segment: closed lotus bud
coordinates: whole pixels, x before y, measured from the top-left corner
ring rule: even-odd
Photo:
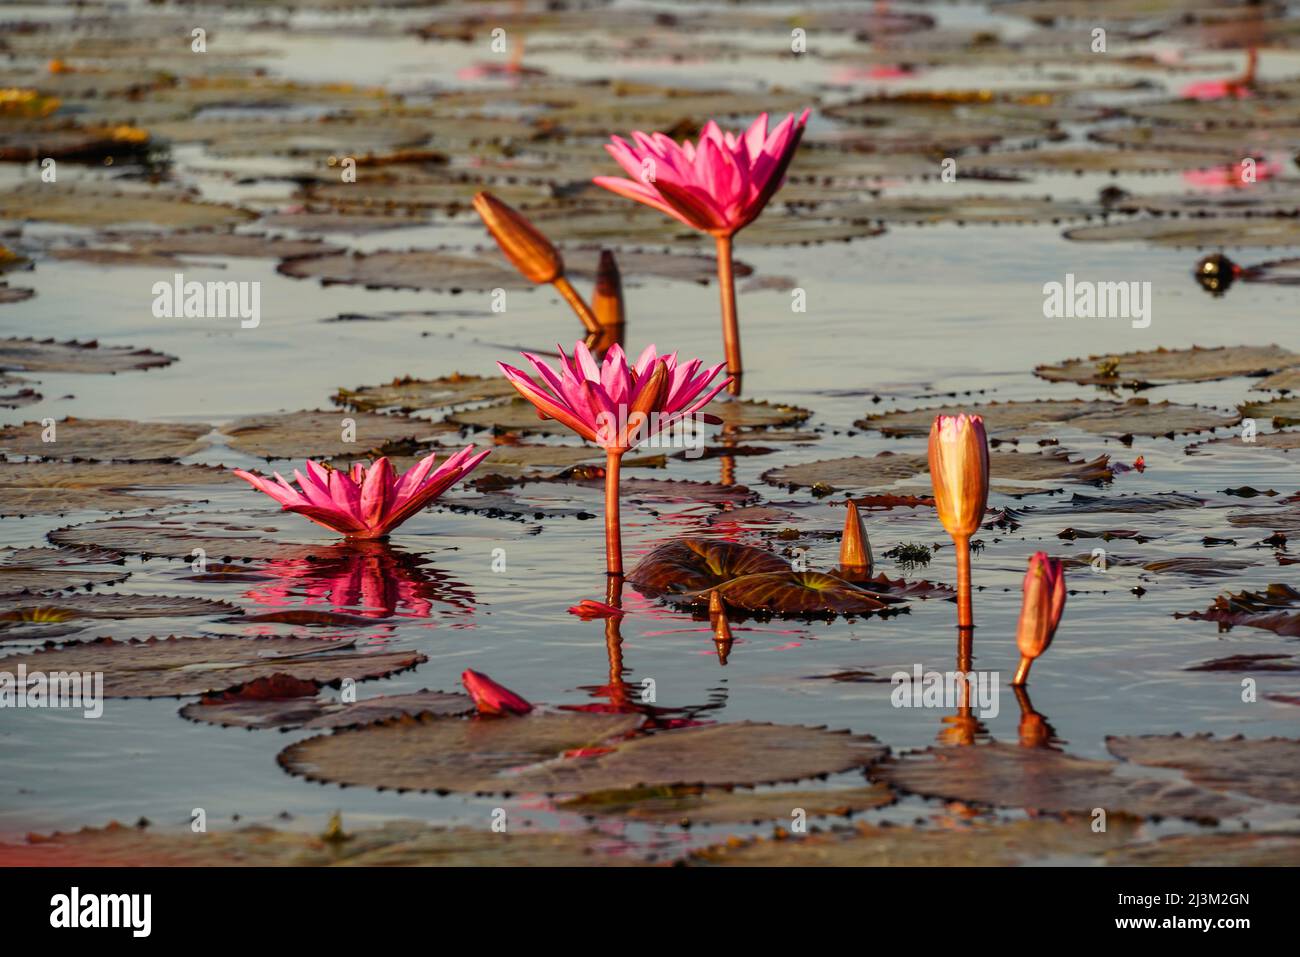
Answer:
[[[625,323],[625,316],[621,276],[613,253],[608,250],[601,250],[591,306],[597,320],[602,327],[621,326]]]
[[[979,529],[987,503],[989,484],[989,463],[986,433],[981,416],[960,414],[956,416],[937,416],[933,423],[929,440],[929,462],[937,513],[944,528],[953,538],[967,538]]]
[[[841,544],[839,566],[840,572],[857,577],[870,577],[873,570],[873,557],[869,541],[861,515],[855,503],[851,499],[846,502],[846,519]]]
[[[1017,631],[1017,645],[1022,657],[1013,685],[1024,685],[1032,661],[1043,654],[1051,644],[1062,615],[1066,599],[1065,577],[1062,562],[1049,558],[1044,552],[1037,552],[1030,559],[1023,587],[1023,603]]]
[[[473,205],[502,251],[521,274],[531,282],[539,284],[553,283],[564,274],[564,265],[560,253],[542,233],[517,211],[487,192],[480,192],[474,197]]]
[[[508,714],[523,715],[531,711],[534,707],[520,696],[492,680],[486,675],[467,669],[462,674],[462,683],[473,699],[478,713],[495,715]]]

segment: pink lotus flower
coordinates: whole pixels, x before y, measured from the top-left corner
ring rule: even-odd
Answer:
[[[462,674],[462,683],[473,699],[479,714],[490,714],[494,715],[507,714],[523,715],[533,710],[533,705],[518,695],[483,674],[467,669]]]
[[[577,342],[571,360],[560,348],[561,363],[558,372],[530,352],[523,354],[539,374],[540,384],[518,369],[498,361],[499,368],[518,392],[538,409],[540,415],[560,421],[585,439],[619,454],[703,408],[727,385],[727,379],[706,392],[708,385],[722,371],[722,363],[700,371],[702,363],[698,358],[679,365],[676,353],[658,357],[654,344],[647,347],[631,368],[621,347],[615,344],[607,352],[602,363],[598,363],[586,344]]]
[[[348,473],[307,460],[304,474],[295,469],[296,488],[275,472],[273,481],[237,468],[233,473],[282,504],[285,510],[299,513],[316,523],[353,539],[379,539],[422,510],[453,484],[469,473],[488,455],[490,450],[474,455],[472,444],[453,455],[435,469],[436,453],[429,455],[399,477],[387,458],[382,456],[367,469],[364,463],[356,462]]]
[[[615,135],[605,149],[633,179],[603,176],[593,178],[595,183],[614,192],[657,209],[691,227],[715,235],[731,236],[755,220],[777,191],[805,129],[809,111],[805,110],[797,120],[791,113],[769,134],[767,113],[761,114],[743,135],[723,131],[712,119],[704,126],[697,144],[686,141],[679,145],[663,133],[632,132],[636,147]]]
[[[731,243],[735,234],[756,219],[779,189],[805,129],[809,113],[807,109],[797,118],[791,113],[769,133],[767,113],[760,115],[744,134],[725,132],[711,119],[704,127],[698,141],[678,144],[663,133],[633,132],[634,146],[615,135],[605,148],[632,178],[598,176],[592,181],[606,189],[654,208],[691,227],[715,236],[727,369],[732,378],[732,393],[739,393],[742,370]]]
[[[700,371],[701,360],[695,359],[679,365],[675,353],[658,357],[654,344],[647,347],[631,368],[620,345],[611,346],[600,364],[584,343],[578,342],[571,360],[560,348],[561,365],[558,373],[534,355],[523,353],[541,377],[541,385],[520,370],[503,363],[497,364],[516,390],[537,408],[540,417],[555,419],[606,450],[605,491],[605,522],[607,569],[609,575],[622,575],[621,529],[619,522],[619,474],[622,455],[640,442],[701,410],[728,384],[729,379],[706,391],[722,368],[722,364]]]

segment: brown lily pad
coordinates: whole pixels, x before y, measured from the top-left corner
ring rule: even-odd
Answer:
[[[237,480],[224,470],[195,465],[133,463],[71,462],[0,462],[0,517],[11,515],[59,515],[81,510],[116,511],[158,507],[170,504],[175,500],[154,494],[141,494],[140,490],[159,492],[174,486],[198,486],[227,484]]]
[[[256,214],[233,207],[172,196],[153,196],[138,192],[115,192],[75,186],[62,186],[54,192],[42,186],[22,186],[0,194],[0,219],[11,220],[53,222],[68,225],[98,227],[142,223],[176,229],[223,227],[254,219]]]
[[[1219,453],[1240,450],[1249,454],[1261,450],[1286,454],[1300,448],[1300,429],[1257,434],[1249,441],[1244,440],[1239,434],[1190,444],[1185,450],[1188,454],[1209,453]]]
[[[1265,402],[1246,403],[1238,408],[1242,416],[1248,418],[1260,418],[1269,420],[1274,428],[1281,428],[1289,426],[1300,425],[1300,396],[1292,395]]]
[[[1134,837],[1136,823],[1118,818],[1110,822],[1106,832],[1094,833],[1087,818],[1076,817],[1063,819],[1046,818],[936,829],[861,824],[853,829],[799,837],[757,838],[708,847],[694,852],[688,863],[701,866],[813,867],[861,866],[973,867],[1012,866],[1065,859],[1088,860]]]
[[[358,681],[387,676],[410,669],[428,658],[415,652],[359,652],[348,642],[331,642],[307,638],[177,638],[119,641],[109,638],[69,644],[0,659],[0,665],[11,671],[23,664],[30,671],[103,672],[105,697],[122,698],[176,697],[206,694],[280,674],[333,686],[348,678]]]
[[[1279,738],[1247,739],[1240,736],[1225,739],[1206,735],[1185,736],[1175,734],[1132,737],[1107,737],[1106,745],[1109,752],[1120,759],[1150,767],[1173,768],[1183,771],[1194,784],[1220,792],[1242,794],[1265,801],[1295,805],[1300,803],[1300,780],[1294,772],[1300,761],[1300,741]]]
[[[189,617],[238,614],[241,609],[229,603],[196,597],[123,594],[82,594],[44,596],[10,596],[0,600],[0,621],[57,623],[82,619],[101,620],[118,620],[161,617]]]
[[[1300,355],[1274,345],[1206,348],[1172,349],[1159,348],[1154,350],[1071,359],[1056,365],[1042,365],[1035,368],[1035,374],[1047,380],[1137,388],[1180,383],[1212,381],[1234,377],[1263,375],[1300,364]]]
[[[114,518],[60,528],[49,533],[48,540],[59,547],[100,546],[126,554],[192,560],[194,549],[202,548],[210,561],[305,558],[328,555],[331,544],[314,543],[316,526],[291,513],[267,511],[201,512]]]
[[[1093,808],[1102,807],[1110,814],[1126,813],[1137,817],[1173,817],[1209,821],[1238,815],[1246,806],[1214,793],[1176,782],[1129,777],[1116,774],[1117,764],[1085,759],[1046,749],[1020,747],[996,742],[978,746],[937,749],[911,753],[877,768],[871,775],[898,790],[927,796],[1001,807],[1018,807],[1045,812],[1090,814]]]
[[[1208,408],[1167,402],[1151,403],[1139,397],[1122,403],[1102,400],[1044,400],[965,406],[952,406],[882,413],[854,422],[856,428],[875,429],[894,437],[927,436],[935,416],[963,413],[981,414],[990,437],[1045,437],[1054,433],[1056,427],[1077,428],[1094,434],[1162,436],[1202,431],[1235,424],[1240,418]]]
[[[193,454],[207,445],[199,440],[213,430],[208,424],[165,422],[146,422],[112,419],[82,419],[69,416],[54,423],[54,441],[43,441],[48,430],[42,422],[35,421],[0,428],[0,450],[9,454],[43,459],[68,458],[118,462],[170,461]]]
[[[0,845],[0,862],[6,866],[92,867],[149,866],[227,867],[424,866],[532,866],[573,867],[629,865],[638,861],[628,855],[605,853],[610,838],[593,832],[548,834],[528,832],[497,833],[483,828],[434,828],[420,821],[392,821],[375,828],[346,832],[342,839],[257,826],[228,831],[211,831],[196,837],[188,828],[170,834],[113,823],[104,828],[84,828],[77,832],[28,837],[25,844]]]
[[[1165,867],[1294,867],[1300,864],[1300,835],[1292,833],[1235,832],[1231,833],[1198,833],[1167,836],[1151,843],[1129,845],[1106,852],[1103,861],[1110,866]]]
[[[1078,227],[1064,232],[1066,239],[1082,242],[1131,242],[1140,241],[1163,247],[1263,247],[1300,245],[1300,223],[1293,218],[1269,218],[1263,217],[1237,218],[1224,216],[1201,219],[1144,218],[1121,223]]]
[[[925,196],[889,196],[876,199],[819,206],[817,211],[821,215],[880,223],[923,225],[942,223],[966,224],[1059,222],[1068,220],[1087,219],[1104,214],[1104,208],[1095,203],[1052,199],[1047,197],[999,196],[963,196],[947,197]]]
[[[413,443],[420,444],[437,434],[453,431],[428,421],[397,415],[316,410],[243,417],[220,428],[232,448],[245,454],[269,460],[311,458],[324,459],[341,458],[361,460],[381,454],[390,447]],[[345,428],[353,430],[355,441],[344,441]]]
[[[499,376],[487,377],[457,373],[433,379],[398,378],[384,385],[359,387],[355,389],[339,389],[334,398],[336,404],[361,412],[398,412],[407,413],[516,396],[516,389],[504,378]]]
[[[807,817],[847,817],[858,812],[886,806],[894,801],[894,794],[885,786],[872,784],[863,787],[828,790],[771,790],[683,788],[662,788],[633,791],[595,792],[559,803],[557,808],[593,818],[615,817],[661,824],[675,824],[685,827],[701,824],[757,824],[770,821],[790,821],[794,812],[801,809]]]
[[[482,793],[585,793],[687,784],[724,786],[782,782],[858,768],[876,761],[886,750],[871,739],[823,729],[742,722],[689,728],[617,741],[640,723],[639,716],[571,712],[504,719],[439,719],[387,722],[300,742],[282,751],[279,760],[285,769],[310,779],[377,787]],[[585,756],[560,757],[578,749],[590,749]]]
[[[1196,672],[1265,673],[1292,672],[1300,672],[1300,659],[1284,654],[1254,654],[1252,655],[1233,655],[1211,660],[1189,667],[1184,670]]]
[[[877,595],[834,576],[816,572],[796,572],[787,568],[783,571],[746,575],[718,585],[716,591],[728,607],[756,613],[790,616],[864,615],[888,607]],[[707,603],[710,597],[707,592],[696,595],[700,602]]]
[[[74,341],[58,342],[53,339],[7,338],[0,340],[0,369],[29,372],[113,373],[166,366],[177,360],[173,357],[149,350],[120,346],[101,346],[96,339],[84,343]]]
[[[197,722],[249,729],[278,729],[284,731],[293,729],[324,730],[357,726],[392,718],[423,715],[452,716],[466,714],[474,710],[474,701],[466,695],[425,690],[407,694],[377,696],[348,703],[315,696],[316,682],[307,682],[311,690],[306,696],[286,697],[262,697],[246,688],[190,703],[180,709],[180,716]]]
[[[1174,152],[1158,150],[1126,149],[1108,150],[1077,147],[1063,147],[1054,149],[995,151],[973,155],[962,164],[962,168],[989,171],[1033,171],[1067,173],[1167,173],[1209,167],[1240,159],[1236,150],[1211,151],[1207,150]],[[1109,229],[1109,226],[1083,227],[1075,232],[1088,229]],[[1117,228],[1129,224],[1117,224]]]
[[[790,567],[787,561],[762,549],[727,541],[696,538],[680,538],[658,546],[639,561],[627,576],[628,581],[639,588],[661,594],[679,594],[695,592],[715,587],[738,577],[764,572],[788,572]]]
[[[1205,612],[1176,613],[1175,617],[1217,622],[1222,630],[1237,626],[1265,629],[1287,637],[1300,637],[1300,592],[1286,584],[1272,583],[1262,592],[1243,591],[1236,593],[1229,592],[1216,598],[1213,604]]]
[[[19,287],[11,286],[6,282],[0,282],[0,304],[7,304],[23,302],[35,296],[35,290],[27,287]]]
[[[17,549],[12,548],[0,550],[0,596],[9,596],[24,593],[46,593],[118,583],[128,578],[130,573],[123,568],[108,570],[97,566],[122,563],[122,557],[110,551],[91,549],[61,549],[33,547]]]

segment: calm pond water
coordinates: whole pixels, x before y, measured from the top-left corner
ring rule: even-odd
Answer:
[[[1293,290],[1245,283],[1214,300],[1190,276],[1199,253],[1131,243],[1072,243],[1049,224],[892,226],[882,236],[814,246],[761,247],[737,240],[737,255],[761,277],[787,277],[807,294],[807,312],[792,312],[789,289],[741,290],[746,396],[810,409],[818,440],[734,460],[734,480],[774,505],[799,504],[795,523],[729,524],[711,502],[624,503],[627,564],[671,535],[720,535],[778,548],[769,533],[785,526],[837,532],[844,512],[824,500],[764,483],[760,476],[775,466],[890,450],[923,452],[923,439],[893,440],[852,426],[869,412],[961,401],[1093,397],[1095,389],[1034,378],[1033,366],[1071,357],[1169,347],[1269,344],[1300,350]],[[1093,542],[1059,540],[1063,528],[1139,528],[1152,542],[1108,544],[1121,559],[1212,555],[1250,563],[1224,578],[1148,573],[1133,565],[1070,569],[1071,596],[1053,648],[1033,667],[1032,700],[1072,754],[1103,759],[1107,734],[1295,735],[1297,709],[1265,695],[1300,693],[1295,674],[1259,674],[1259,702],[1242,703],[1239,675],[1186,669],[1224,655],[1286,653],[1294,644],[1267,631],[1179,619],[1173,613],[1205,609],[1218,594],[1297,580],[1260,541],[1269,531],[1231,527],[1228,515],[1256,505],[1221,493],[1242,485],[1295,493],[1294,458],[1255,451],[1188,457],[1184,446],[1208,435],[1119,441],[1066,427],[1053,432],[1073,455],[1147,463],[1105,487],[1067,486],[1062,494],[990,501],[1023,512],[1017,531],[989,530],[975,559],[976,667],[1011,676],[1024,563],[1032,551],[1088,556]],[[184,267],[187,280],[259,280],[263,319],[255,330],[231,320],[156,319],[149,308],[158,271],[41,259],[33,271],[7,277],[36,291],[34,299],[0,307],[0,335],[75,338],[154,349],[179,358],[166,368],[108,376],[39,373],[42,403],[0,413],[3,424],[66,416],[223,424],[246,414],[330,407],[335,389],[458,372],[494,375],[496,361],[574,341],[580,326],[552,289],[510,293],[506,313],[493,313],[487,294],[375,290],[283,277],[273,261],[205,257]],[[0,837],[142,818],[180,826],[201,806],[215,827],[237,819],[318,830],[336,808],[350,827],[398,816],[483,827],[499,805],[541,827],[583,825],[538,799],[469,798],[317,786],[282,772],[275,755],[306,732],[247,732],[186,722],[176,715],[181,700],[110,700],[97,722],[54,711],[0,713]],[[484,672],[535,702],[568,706],[596,701],[609,673],[605,624],[565,613],[582,598],[604,600],[601,522],[561,516],[515,521],[434,508],[407,523],[391,539],[392,550],[426,555],[429,566],[472,596],[472,605],[401,609],[359,632],[362,644],[418,651],[429,659],[415,670],[359,686],[361,695],[457,688],[463,668]],[[892,708],[888,682],[836,681],[831,674],[953,667],[954,606],[942,601],[912,601],[907,614],[883,619],[748,622],[734,626],[737,640],[725,667],[716,659],[709,626],[627,589],[621,648],[627,682],[655,681],[658,705],[675,715],[827,726],[872,734],[897,751],[934,745],[947,712]],[[341,31],[333,14],[302,15],[324,32],[239,28],[252,16],[211,14],[271,72],[298,80],[382,84],[401,91],[463,84],[456,72],[484,58],[477,46]],[[630,352],[650,343],[716,362],[721,357],[716,286],[631,277],[626,287]],[[541,49],[526,62],[560,77],[606,77],[749,89],[775,71],[770,58],[752,55],[717,63],[595,59]],[[886,181],[885,196],[974,194],[1092,199],[1108,184],[1148,194],[1188,188],[1179,174],[1128,176],[1041,174],[1024,183]],[[128,558],[129,581],[102,592],[199,596],[230,601],[249,612],[313,602],[303,581],[286,578],[272,597],[261,584],[184,582],[186,563]],[[1043,283],[1078,278],[1150,281],[1154,299],[1149,329],[1121,320],[1043,318]],[[259,162],[216,160],[195,145],[174,150],[174,178],[221,202],[291,202],[293,183],[224,176]],[[866,525],[882,571],[905,572],[881,553],[901,543],[944,543],[930,566],[906,575],[953,582],[953,551],[930,510],[868,511]],[[355,250],[482,245],[486,240],[472,212],[393,232],[324,235]],[[1033,83],[1032,68],[983,72],[937,69],[889,85],[867,80],[822,91],[834,100],[877,90]],[[79,635],[294,634],[294,628],[178,618],[92,623]],[[1138,514],[1071,509],[1072,494],[1115,496],[1174,492],[1204,496],[1207,507]],[[1252,397],[1249,378],[1151,389],[1145,397],[1230,409]],[[613,836],[668,847],[705,842],[738,828],[664,829],[604,822]],[[40,545],[52,529],[102,517],[89,513],[0,520],[4,546]],[[263,508],[250,489],[227,487],[166,492],[181,506],[218,510]],[[1026,31],[1026,24],[976,7],[918,6],[945,25]],[[628,470],[627,477],[720,481],[721,461],[670,459],[667,471]],[[783,60],[779,82],[809,90],[832,81],[842,64]],[[990,737],[1014,742],[1020,709],[1004,683],[1000,714],[983,722]],[[280,470],[215,443],[185,461]],[[871,817],[909,821],[939,806],[912,797]],[[1266,55],[1264,76],[1296,73],[1295,56]],[[837,544],[813,542],[810,567],[833,567]],[[34,166],[0,169],[0,185],[33,179]],[[373,16],[391,27],[417,20],[411,11]],[[1206,61],[1239,68],[1240,53],[1219,51]],[[1248,250],[1239,259],[1281,258],[1294,250]],[[26,236],[61,235],[71,228],[38,223]],[[64,165],[69,175],[99,182],[108,174]],[[71,12],[5,9],[4,19]],[[1176,86],[1222,72],[1156,78]],[[1238,544],[1205,549],[1203,537],[1233,538]],[[1131,100],[1135,94],[1095,94],[1097,103]],[[326,321],[353,312],[385,321]],[[304,539],[330,540],[303,519]],[[492,570],[496,548],[505,548],[506,570]],[[846,786],[861,776],[840,774],[824,786]],[[1160,83],[1143,96],[1169,95]]]

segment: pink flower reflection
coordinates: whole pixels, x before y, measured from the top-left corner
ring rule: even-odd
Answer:
[[[460,615],[471,612],[476,600],[466,586],[425,565],[423,557],[396,549],[383,541],[342,542],[314,557],[270,561],[259,570],[277,581],[245,593],[246,598],[258,604],[282,608],[288,606],[328,606],[329,610],[378,619],[392,617],[429,618],[438,604]]]

